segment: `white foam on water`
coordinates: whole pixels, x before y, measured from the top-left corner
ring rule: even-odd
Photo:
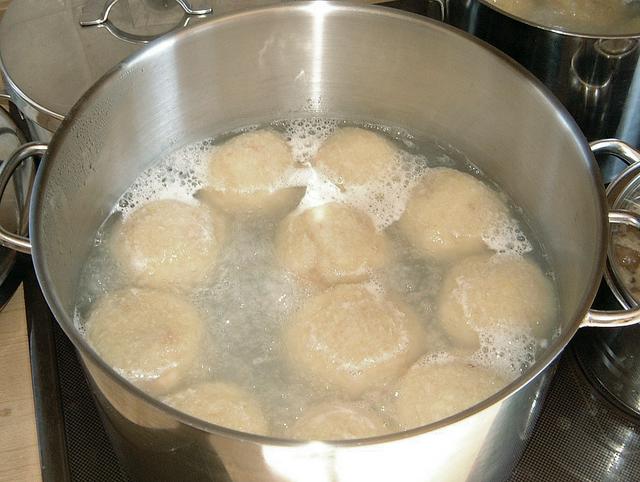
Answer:
[[[206,161],[215,149],[210,139],[189,145],[170,154],[148,169],[144,171],[121,197],[113,210],[120,212],[124,218],[139,207],[149,202],[168,199],[176,200],[195,205],[198,201],[194,198],[194,194],[206,184]]]
[[[300,119],[274,122],[274,126],[283,129],[287,140],[291,146],[293,157],[299,164],[306,165],[310,164],[322,143],[336,130],[338,124],[335,120],[315,118],[306,118]]]
[[[455,358],[452,354],[447,351],[436,351],[428,354],[419,359],[416,366],[425,367],[431,365],[440,365],[449,363],[455,360]]]
[[[368,214],[377,230],[382,231],[399,219],[404,211],[412,190],[422,175],[427,169],[423,160],[418,156],[399,151],[398,156],[385,172],[379,178],[362,185],[356,185],[344,188],[335,183],[322,172],[311,166],[290,171],[288,178],[280,187],[304,186],[307,190],[297,208],[299,212],[332,202],[341,202],[352,206]]]
[[[500,326],[493,329],[479,330],[480,349],[470,357],[471,361],[496,371],[508,380],[512,380],[523,374],[535,361],[535,357],[539,344],[537,339],[527,330],[514,329],[504,326]]]
[[[513,218],[510,218],[501,220],[494,225],[492,230],[484,234],[482,238],[489,248],[501,254],[509,254],[518,256],[522,256],[532,251],[533,247],[517,221]]]

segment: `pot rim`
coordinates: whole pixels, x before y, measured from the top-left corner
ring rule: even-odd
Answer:
[[[476,0],[485,6],[500,13],[516,21],[523,23],[532,27],[554,33],[563,36],[590,39],[627,39],[640,38],[640,31],[638,32],[626,34],[602,34],[584,33],[577,31],[564,30],[559,27],[553,27],[539,23],[533,21],[510,13],[494,4],[489,0]],[[436,0],[439,1],[450,1],[448,0]]]
[[[522,375],[489,398],[447,418],[419,427],[369,438],[319,442],[326,447],[354,447],[386,443],[434,431],[466,419],[506,400],[537,377],[555,360],[572,338],[585,318],[597,291],[606,258],[607,206],[597,164],[586,140],[573,119],[562,105],[541,82],[516,62],[497,49],[465,32],[442,23],[416,14],[399,11],[379,6],[357,4],[341,1],[304,1],[270,6],[229,14],[214,18],[190,28],[170,34],[152,43],[116,65],[91,87],[72,108],[54,135],[35,181],[30,209],[30,228],[33,250],[32,256],[36,274],[46,300],[58,323],[82,355],[110,376],[116,384],[161,411],[167,413],[179,422],[205,432],[256,443],[282,447],[307,445],[313,441],[292,439],[247,433],[213,424],[183,413],[148,394],[125,379],[103,360],[74,326],[73,321],[58,298],[45,265],[39,254],[42,241],[38,227],[41,223],[41,210],[44,190],[40,187],[46,185],[53,162],[64,141],[67,131],[82,114],[88,99],[96,95],[109,83],[116,81],[118,77],[164,47],[203,30],[276,11],[281,15],[287,12],[308,11],[318,14],[340,11],[394,18],[440,31],[442,35],[462,37],[492,52],[508,65],[515,75],[534,84],[535,89],[553,106],[568,130],[576,140],[592,174],[591,178],[600,208],[600,220],[599,239],[595,239],[599,254],[593,265],[591,286],[584,294],[580,305],[575,310],[575,321],[551,342],[540,359]]]

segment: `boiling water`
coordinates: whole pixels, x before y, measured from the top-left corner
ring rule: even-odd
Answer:
[[[211,340],[199,364],[184,380],[182,387],[204,380],[232,381],[253,392],[267,415],[274,435],[283,435],[305,407],[315,401],[338,396],[330,387],[312,386],[295,376],[283,361],[282,332],[292,314],[315,292],[314,288],[278,267],[274,254],[274,233],[281,219],[265,217],[246,219],[240,216],[231,220],[228,237],[212,278],[207,285],[181,294],[192,302],[204,316]],[[439,166],[454,167],[483,179],[483,174],[462,155],[431,142],[419,143],[407,132],[371,124],[359,125],[387,136],[399,149],[399,163],[383,176],[364,187],[345,192],[312,169],[310,163],[322,142],[337,128],[349,124],[332,120],[302,119],[272,122],[269,127],[285,134],[298,164],[305,167],[281,182],[283,186],[304,184],[307,192],[297,209],[301,210],[335,200],[351,204],[369,213],[377,229],[387,232],[394,250],[393,262],[374,274],[367,286],[383,295],[390,286],[414,309],[428,334],[429,345],[424,347],[425,353],[459,353],[458,347],[452,346],[434,320],[437,296],[445,268],[416,253],[403,238],[394,224],[402,214],[412,188],[429,168]],[[240,131],[236,131],[190,145],[170,154],[140,176],[123,195],[96,236],[95,247],[86,264],[77,298],[76,323],[81,331],[94,302],[106,293],[132,284],[121,275],[121,267],[110,251],[111,238],[121,219],[151,200],[172,199],[194,203],[206,181],[206,160],[218,145]],[[537,352],[548,343],[548,339],[534,337],[527,331],[502,331],[480,333],[481,349],[467,355],[470,362],[491,367],[508,380],[515,379],[534,362]],[[513,219],[487,235],[486,243],[497,252],[532,255],[545,269],[547,265],[542,248],[529,230],[521,212],[511,205]],[[388,399],[374,392],[362,396],[384,413]],[[389,432],[397,429],[390,421]]]

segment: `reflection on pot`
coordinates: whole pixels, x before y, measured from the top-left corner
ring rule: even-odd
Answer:
[[[633,38],[582,40],[581,45],[571,59],[571,78],[570,87],[572,92],[567,98],[567,107],[580,126],[597,126],[605,123],[608,117],[615,114],[616,107],[625,102],[623,97],[628,93],[615,84],[616,75],[621,71],[628,71],[633,69],[635,65],[625,65],[629,62],[634,63],[634,53],[638,45],[638,40]],[[588,138],[590,133],[585,132]]]
[[[640,34],[624,36],[584,36],[552,30],[520,21],[503,13],[484,0],[447,1],[445,22],[467,31],[501,49],[529,70],[545,84],[570,111],[589,140],[611,137],[620,138],[636,146],[640,145],[640,124],[635,113],[640,97],[640,86],[636,76],[640,50],[637,45]]]

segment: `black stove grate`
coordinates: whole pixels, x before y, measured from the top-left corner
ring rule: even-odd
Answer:
[[[62,412],[67,450],[67,457],[71,480],[75,481],[110,482],[124,482],[128,480],[121,468],[110,441],[106,433],[88,386],[83,370],[80,365],[73,345],[55,322],[54,333],[62,407]]]
[[[552,383],[540,417],[536,425],[531,439],[512,477],[513,482],[554,481],[571,482],[640,481],[640,420],[628,415],[612,404],[589,383],[577,361],[573,348],[578,340],[574,340],[564,354]]]

